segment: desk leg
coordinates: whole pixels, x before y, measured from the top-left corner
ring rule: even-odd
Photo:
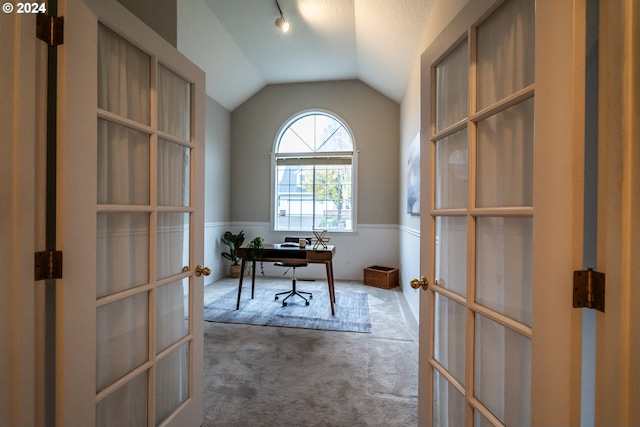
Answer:
[[[330,260],[328,264],[329,264],[329,268],[331,280],[331,292],[334,304],[336,302],[335,289],[335,285],[333,267],[332,260]]]
[[[244,274],[245,264],[245,259],[241,260],[241,270],[239,279],[238,292],[237,303],[236,310],[238,310],[240,305],[242,287]]]
[[[252,262],[252,282],[251,295],[251,299],[254,299],[255,278],[256,262],[254,259]]]
[[[335,293],[333,280],[333,276],[332,261],[329,261],[325,263],[326,268],[328,284],[330,301],[331,305],[331,309],[332,315],[335,315],[334,305],[335,299]]]

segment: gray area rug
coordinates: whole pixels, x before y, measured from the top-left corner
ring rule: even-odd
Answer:
[[[338,331],[371,333],[368,299],[368,295],[364,293],[336,291],[335,316],[331,315],[329,296],[328,291],[314,290],[308,307],[300,297],[292,297],[287,300],[288,306],[283,306],[281,300],[274,300],[274,294],[283,290],[264,288],[256,288],[254,299],[249,299],[250,290],[244,290],[239,310],[235,310],[237,299],[237,290],[233,290],[204,306],[204,320],[211,322],[232,323],[312,329]]]

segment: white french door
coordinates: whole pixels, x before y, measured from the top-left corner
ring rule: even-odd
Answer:
[[[572,68],[569,78],[563,71],[542,69],[540,65],[559,58],[547,33],[563,32],[558,22],[551,27],[541,25],[551,16],[572,18],[576,12],[569,1],[566,11],[556,2],[537,3],[533,0],[470,1],[423,55],[422,182],[428,191],[421,208],[421,268],[431,285],[421,296],[419,425],[423,426],[495,426],[572,425],[577,405],[570,355],[575,355],[576,347],[571,338],[577,324],[550,326],[559,318],[575,320],[570,298],[562,294],[558,284],[563,283],[568,294],[576,247],[573,227],[564,227],[567,215],[572,217],[577,202],[573,178],[555,185],[548,178],[562,180],[574,165],[575,116],[581,116],[580,103],[568,97],[560,101],[569,108],[550,118],[546,110],[562,96],[550,89],[563,82],[572,87],[579,67]],[[547,292],[563,296],[546,306],[539,297]],[[558,43],[573,47],[579,34],[572,35]],[[559,403],[543,393],[567,392]],[[566,129],[548,135],[550,129],[565,121]],[[559,337],[566,340],[553,350],[548,342]],[[571,56],[554,65],[561,69],[574,60]],[[559,376],[554,372],[560,366],[568,371]],[[562,242],[552,247],[545,246],[556,238]],[[562,195],[566,198],[559,203],[548,203]],[[558,157],[554,160],[546,156],[555,151]],[[542,280],[546,273],[553,274],[549,280]]]
[[[135,426],[199,426],[202,421],[203,282],[196,265],[203,260],[204,73],[114,1],[66,2],[60,13],[65,17],[66,35],[62,56],[63,174],[61,178],[63,222],[60,227],[65,255],[65,273],[61,288],[60,364],[57,421],[59,425]]]

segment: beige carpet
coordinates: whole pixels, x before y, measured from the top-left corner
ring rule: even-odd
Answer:
[[[367,292],[371,322],[371,334],[205,322],[205,425],[226,427],[239,426],[292,427],[321,426],[345,427],[366,426],[405,427],[417,425],[417,328],[402,302],[399,289],[385,290],[368,287],[358,283],[337,281],[336,291]],[[206,303],[236,287],[236,280],[226,279],[205,287]],[[284,279],[260,279],[256,286],[287,288],[290,284]],[[298,282],[301,290],[326,289],[326,282]]]

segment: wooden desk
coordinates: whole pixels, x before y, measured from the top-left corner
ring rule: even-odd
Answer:
[[[335,299],[334,282],[332,259],[335,253],[335,247],[329,244],[326,249],[313,249],[313,245],[307,245],[305,248],[285,246],[282,244],[274,244],[272,245],[266,245],[261,249],[238,248],[237,255],[242,259],[241,264],[241,269],[238,288],[238,296],[236,310],[239,309],[245,266],[246,262],[252,262],[252,276],[251,299],[255,298],[254,297],[256,261],[277,262],[299,261],[308,263],[325,264],[329,290],[332,315],[335,315],[334,308]]]

